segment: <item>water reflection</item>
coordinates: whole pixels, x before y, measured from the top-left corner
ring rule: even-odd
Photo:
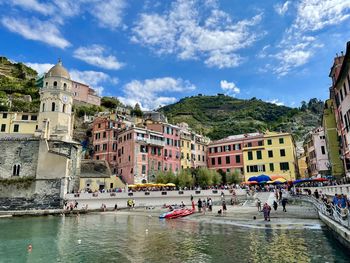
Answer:
[[[226,224],[212,224],[194,221],[178,220],[161,221],[157,218],[146,216],[122,215],[112,214],[82,215],[78,218],[72,217],[14,218],[0,220],[0,262],[99,262],[103,261],[122,262],[253,262],[264,262],[348,262],[348,256],[342,252],[326,230],[318,229],[278,229],[268,228],[264,229],[239,227]],[[33,253],[28,253],[26,249],[28,243],[33,243]]]

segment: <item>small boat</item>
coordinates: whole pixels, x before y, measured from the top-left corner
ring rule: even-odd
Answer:
[[[194,211],[190,209],[177,209],[175,210],[161,214],[159,217],[160,218],[173,219],[181,217],[187,216],[193,213]]]

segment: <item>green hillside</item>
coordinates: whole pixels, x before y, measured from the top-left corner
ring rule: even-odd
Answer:
[[[162,112],[168,117],[168,121],[172,123],[186,122],[198,132],[200,132],[208,136],[212,139],[220,139],[230,135],[269,130],[272,131],[292,132],[298,141],[310,130],[319,125],[323,106],[323,102],[313,98],[309,103],[303,102],[303,106],[300,109],[277,105],[253,98],[249,100],[238,99],[228,96],[223,95],[213,96],[200,96],[187,97],[174,104],[168,105],[159,109]]]
[[[36,71],[27,66],[22,63],[14,63],[10,61],[4,57],[0,57],[0,110],[22,111],[33,112],[38,111],[39,105],[39,92],[36,86],[35,80],[38,75]]]

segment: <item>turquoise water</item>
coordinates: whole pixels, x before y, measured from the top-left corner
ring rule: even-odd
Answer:
[[[165,262],[289,262],[350,262],[349,256],[343,253],[343,248],[339,246],[326,229],[258,229],[241,227],[229,225],[201,223],[182,219],[178,220],[161,221],[157,218],[144,215],[123,215],[107,214],[99,214],[81,215],[80,218],[72,217],[39,217],[5,218],[0,219],[0,262]],[[33,248],[31,252],[26,251],[28,244],[32,244]]]

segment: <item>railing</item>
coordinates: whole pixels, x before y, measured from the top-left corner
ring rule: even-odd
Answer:
[[[349,229],[350,229],[350,222],[349,209],[347,208],[341,208],[331,203],[325,204],[327,203],[322,202],[315,198],[311,196],[303,196],[307,201],[311,201],[323,215],[324,215],[335,221],[345,227]]]
[[[139,141],[143,142],[147,144],[161,146],[165,146],[165,142],[160,140],[158,140],[147,138],[142,137],[138,136],[137,139],[137,141]]]

